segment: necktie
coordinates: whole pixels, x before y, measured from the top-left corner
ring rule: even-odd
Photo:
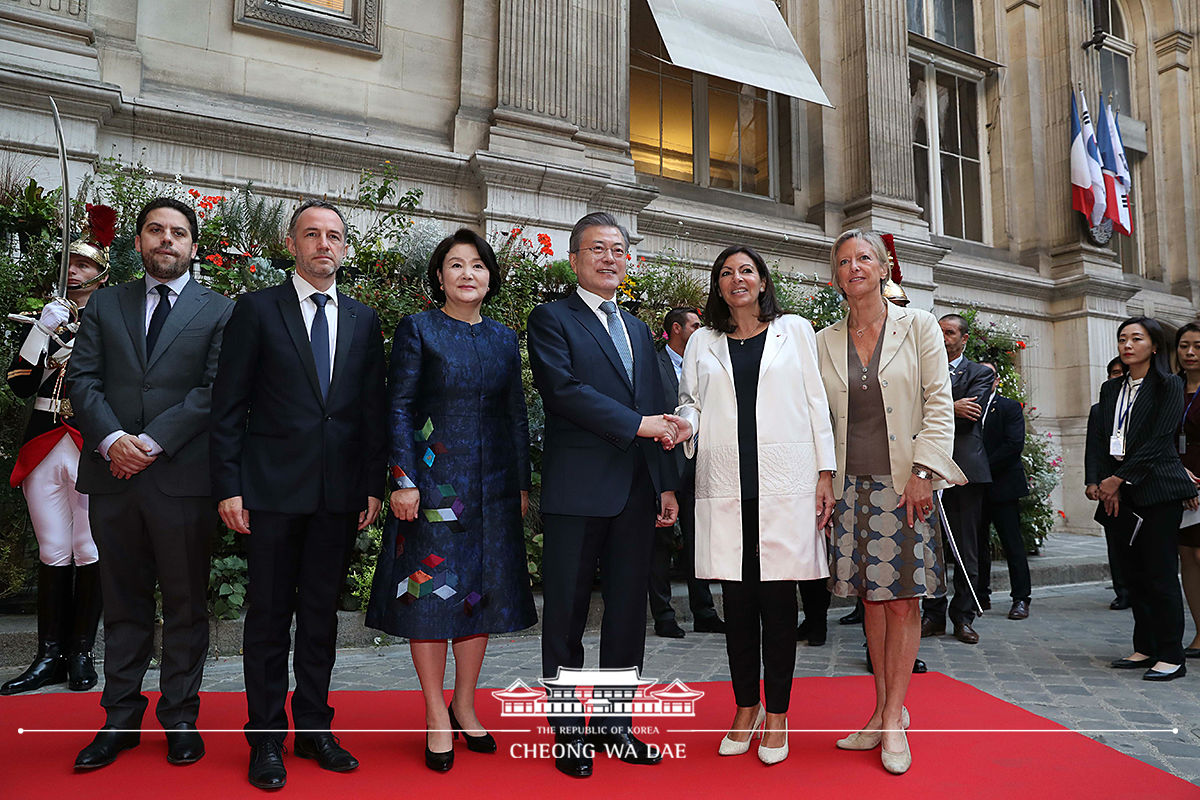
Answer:
[[[328,322],[325,312],[325,307],[330,297],[323,293],[316,293],[310,296],[316,306],[316,312],[310,330],[310,341],[323,401],[327,397],[330,381],[330,371],[329,332]]]
[[[626,374],[632,385],[633,375],[633,358],[620,319],[619,311],[614,301],[605,301],[600,304],[600,308],[607,315],[607,324],[609,333],[618,354],[625,369]]]
[[[158,337],[172,307],[169,298],[170,287],[165,284],[159,284],[153,288],[159,293],[160,298],[152,314],[146,336],[146,353],[148,357],[152,354]]]

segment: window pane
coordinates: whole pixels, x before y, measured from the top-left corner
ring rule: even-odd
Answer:
[[[747,85],[739,97],[739,120],[741,127],[741,191],[766,196],[770,194],[768,121],[766,101],[755,96],[761,91]]]
[[[924,0],[907,0],[907,29],[921,35],[925,35],[924,14]]]
[[[936,73],[936,92],[939,133],[939,142],[942,152],[959,153],[958,120],[958,102],[956,80],[953,76],[942,73]]]
[[[967,52],[975,53],[975,39],[973,5],[973,0],[954,0],[955,4],[955,39],[951,43],[958,48]]]
[[[931,219],[931,213],[929,191],[928,160],[928,149],[922,146],[914,145],[913,149],[914,169],[916,181],[916,194],[915,201],[922,209],[921,217],[929,223]]]
[[[978,127],[978,111],[976,98],[977,88],[975,84],[962,79],[957,79],[958,91],[959,131],[959,151],[962,155],[973,158],[979,158]]]
[[[1130,75],[1129,60],[1127,56],[1120,54],[1114,54],[1113,61],[1113,73],[1114,77],[1113,100],[1115,107],[1125,114],[1132,114],[1132,103],[1130,87]]]
[[[777,130],[776,138],[777,144],[777,157],[779,180],[779,202],[786,204],[794,204],[796,178],[793,165],[791,121],[792,123],[792,98],[778,93],[775,97],[776,106]]]
[[[739,147],[738,100],[737,95],[713,89],[711,80],[708,94],[709,114],[709,159],[710,187],[738,189],[739,179]]]
[[[692,87],[690,83],[663,77],[662,84],[662,176],[691,182],[693,177]]]
[[[933,38],[937,41],[949,44],[954,44],[953,30],[954,26],[952,0],[928,0],[933,3],[934,11],[934,27]]]
[[[656,175],[661,174],[660,141],[659,80],[657,75],[638,69],[630,69],[630,137],[631,155],[634,160],[636,171]]]
[[[983,241],[983,227],[980,170],[979,162],[964,160],[961,162],[962,174],[962,191],[964,230],[963,238],[975,241]]]
[[[963,238],[961,179],[958,159],[953,156],[943,154],[941,158],[941,168],[943,228],[945,235],[959,238]]]
[[[913,131],[913,141],[918,144],[928,145],[928,135],[926,117],[925,74],[925,66],[915,63],[910,63],[910,94]]]

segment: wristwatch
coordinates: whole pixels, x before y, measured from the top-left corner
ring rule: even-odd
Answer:
[[[913,464],[911,471],[912,475],[921,479],[927,480],[931,480],[935,477],[935,473],[931,470],[921,465]]]

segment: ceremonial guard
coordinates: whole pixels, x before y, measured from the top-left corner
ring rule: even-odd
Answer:
[[[79,239],[68,245],[65,291],[45,305],[38,316],[12,315],[33,324],[7,375],[10,388],[20,398],[34,397],[33,407],[10,482],[24,491],[39,550],[38,597],[38,653],[28,669],[0,687],[0,694],[11,695],[66,681],[72,690],[88,690],[98,682],[92,652],[101,611],[98,555],[88,522],[88,497],[75,489],[82,442],[81,434],[72,426],[72,412],[63,381],[81,315],[91,295],[107,281],[109,248],[115,233],[116,212],[108,206],[88,205],[88,223]]]

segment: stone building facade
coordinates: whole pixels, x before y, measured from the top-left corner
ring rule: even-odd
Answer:
[[[356,183],[359,170],[390,160],[424,195],[421,211],[449,225],[494,229],[519,224],[550,233],[560,249],[572,222],[588,210],[612,210],[628,223],[642,253],[671,250],[702,265],[732,241],[752,244],[788,270],[826,277],[829,242],[844,228],[863,225],[894,233],[912,303],[939,311],[975,305],[984,320],[1010,319],[1029,345],[1019,356],[1044,428],[1064,447],[1064,528],[1091,532],[1091,507],[1081,494],[1083,429],[1121,318],[1143,312],[1175,324],[1194,318],[1200,294],[1200,171],[1198,142],[1200,0],[778,0],[774,2],[832,104],[829,108],[675,66],[659,37],[650,0],[5,0],[0,5],[0,148],[34,158],[39,179],[55,186],[54,141],[45,96],[53,93],[62,111],[75,176],[95,157],[116,153],[195,186],[217,189],[252,181],[260,192],[292,199],[323,193],[335,199]],[[1094,107],[1102,91],[1120,111],[1122,137],[1133,161],[1135,236],[1106,247],[1091,243],[1070,204],[1068,154],[1072,86]],[[1099,28],[1103,47],[1081,47]],[[748,6],[773,0],[719,0]]]

